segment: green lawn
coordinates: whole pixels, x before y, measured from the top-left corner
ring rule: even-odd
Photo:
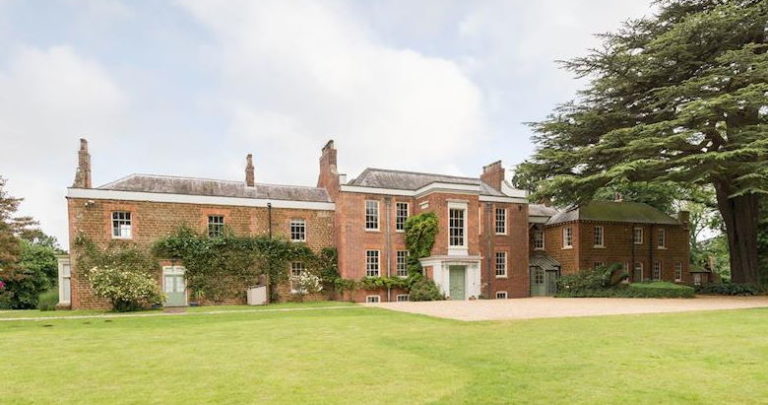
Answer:
[[[224,314],[163,317],[103,319],[59,319],[0,322],[0,403],[87,403],[92,404],[125,403],[241,404],[260,403],[318,404],[439,403],[766,403],[768,390],[768,309],[671,314],[467,323],[360,307],[331,310],[318,306],[311,310],[290,312],[257,311],[253,312],[231,311]]]

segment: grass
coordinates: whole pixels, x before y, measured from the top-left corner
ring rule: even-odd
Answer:
[[[371,404],[480,403],[762,403],[768,396],[768,341],[765,337],[768,309],[690,313],[466,323],[355,306],[341,310],[324,309],[320,306],[296,305],[314,310],[287,312],[260,311],[174,317],[95,319],[53,318],[42,322],[16,321],[0,323],[0,380],[3,386],[0,397],[3,404],[64,403],[196,403],[238,404],[247,403]]]

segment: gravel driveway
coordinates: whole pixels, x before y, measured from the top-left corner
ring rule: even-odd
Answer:
[[[410,302],[399,302],[372,304],[365,304],[366,306],[466,321],[524,319],[632,314],[679,312],[768,307],[768,297],[722,297],[700,296],[693,299],[633,299],[611,298],[562,298],[542,297],[499,300]]]

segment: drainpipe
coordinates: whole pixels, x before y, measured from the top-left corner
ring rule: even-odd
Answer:
[[[651,269],[651,281],[653,281],[654,262],[653,261],[653,248],[654,230],[654,226],[652,223],[649,228],[650,228],[648,240],[649,254],[649,265]],[[659,274],[660,278],[661,280],[661,274]]]
[[[485,211],[484,220],[485,224],[484,229],[487,248],[486,253],[486,273],[487,281],[486,285],[487,299],[491,299],[492,291],[492,283],[494,279],[494,272],[492,271],[493,261],[495,258],[495,254],[493,250],[493,238],[495,234],[495,229],[490,228],[495,226],[495,221],[493,221],[493,206],[489,203],[485,203]]]
[[[267,202],[268,216],[268,233],[269,239],[272,239],[272,206],[271,202]]]
[[[388,278],[392,277],[391,276],[391,197],[385,197],[385,218],[386,222],[385,229],[385,245],[386,255],[385,253],[386,261],[386,273]],[[387,287],[387,302],[391,302],[391,287]]]
[[[632,223],[630,233],[629,241],[631,245],[631,259],[630,281],[634,282],[635,267],[636,263],[635,260],[635,248],[634,237],[635,233],[634,232],[636,225],[635,223]],[[642,275],[640,280],[642,282]]]

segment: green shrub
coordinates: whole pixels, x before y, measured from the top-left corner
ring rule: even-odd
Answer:
[[[695,291],[693,287],[660,281],[654,281],[656,282],[638,283],[629,284],[626,290],[627,297],[648,298],[690,298],[694,297]]]
[[[37,307],[40,311],[51,311],[55,310],[59,300],[58,288],[53,288],[39,295]]]
[[[696,286],[695,289],[696,293],[701,294],[727,295],[732,296],[749,296],[758,295],[759,291],[756,286],[749,284],[744,284],[725,282],[720,284],[708,284],[700,286]]]
[[[628,276],[622,269],[621,264],[615,264],[608,266],[602,266],[592,269],[584,269],[575,274],[561,276],[557,282],[558,296],[566,296],[570,297],[581,296],[594,296],[601,290],[609,289],[617,285]]]
[[[98,296],[108,299],[112,304],[115,311],[124,312],[140,310],[163,301],[156,281],[148,272],[138,269],[107,267],[90,269],[89,278],[94,293]]]
[[[421,276],[411,284],[409,295],[410,301],[431,301],[444,300],[445,298],[440,292],[434,281]]]

